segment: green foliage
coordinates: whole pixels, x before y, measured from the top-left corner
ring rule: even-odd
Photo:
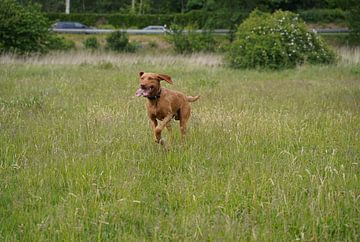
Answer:
[[[214,0],[140,0],[133,1],[129,0],[125,1],[113,0],[81,0],[76,1],[71,1],[71,11],[79,13],[130,13],[156,14],[179,13],[187,12],[192,10],[221,11],[232,12],[230,11],[248,10],[252,10],[255,6],[272,11],[278,9],[283,9],[295,11],[299,10],[319,8],[333,8],[349,9],[352,7],[351,0],[308,0],[304,1],[294,0],[221,0],[223,1]],[[43,6],[44,11],[51,12],[63,12],[65,8],[65,1],[53,0],[32,0],[32,2],[37,2]],[[24,0],[19,0],[19,2],[27,2]],[[130,3],[134,2],[134,6]]]
[[[200,28],[204,28],[205,26],[215,28],[229,28],[234,25],[237,25],[248,16],[248,12],[245,10],[231,11],[221,9],[213,12],[204,10],[195,10],[186,13],[160,14],[148,14],[144,15],[124,14],[106,14],[84,13],[74,13],[67,15],[63,13],[48,13],[47,15],[51,21],[61,20],[74,21],[79,21],[91,26],[97,26],[99,21],[104,21],[110,25],[108,26],[121,27],[135,27],[142,28],[151,25],[163,25],[165,24],[169,26],[174,23],[179,25],[188,26],[192,26],[196,25]],[[310,9],[299,11],[299,16],[307,22],[320,22],[324,23],[335,22],[344,22],[348,14],[348,11],[339,9]]]
[[[241,24],[238,29],[236,39],[232,44],[228,52],[228,59],[231,65],[236,68],[269,68],[274,69],[295,67],[297,65],[306,62],[314,64],[322,64],[333,63],[336,59],[334,54],[320,37],[313,33],[308,32],[304,22],[299,19],[298,15],[294,14],[290,12],[278,11],[273,14],[265,13],[256,10],[251,13],[250,17]]]
[[[197,52],[214,52],[218,45],[211,32],[212,31],[205,31],[201,33],[196,33],[193,29],[188,30],[184,30],[184,28],[180,26],[176,25],[171,26],[172,33],[170,37],[170,40],[174,47],[175,52],[182,54]]]
[[[116,32],[112,32],[106,39],[107,43],[107,49],[118,52],[135,52],[136,48],[135,45],[129,42],[128,36],[126,32],[118,31],[114,31]]]
[[[96,27],[100,29],[108,29],[112,30],[116,28],[112,25],[110,24],[97,24]]]
[[[85,39],[84,43],[83,41],[84,46],[86,49],[95,50],[99,48],[99,43],[96,37],[90,37],[86,39]]]
[[[177,25],[172,25],[171,27],[172,33],[170,38],[170,42],[173,44],[175,52],[180,53],[188,53],[192,52],[191,44],[187,35],[183,34],[183,28]]]
[[[231,23],[233,19],[231,14],[224,12],[213,13],[204,11],[193,11],[183,14],[178,13],[174,14],[149,14],[145,15],[123,14],[97,14],[85,13],[81,14],[77,13],[68,14],[58,13],[48,13],[47,15],[52,22],[60,20],[65,21],[78,21],[91,26],[96,26],[99,21],[106,23],[117,28],[135,27],[139,28],[143,28],[150,25],[165,25],[170,26],[172,23],[184,26],[192,26],[196,25],[200,28],[207,26],[211,21],[211,28],[227,28]],[[238,24],[245,18],[246,14],[245,12],[236,12],[236,24]]]
[[[358,1],[353,1],[353,7],[350,11],[348,18],[348,21],[349,27],[351,31],[349,37],[351,43],[358,44],[360,43],[360,2]]]
[[[201,0],[188,0],[187,4],[187,8],[190,9],[202,9],[204,6],[205,5],[205,1]]]
[[[14,0],[2,0],[0,3],[0,52],[12,52],[20,54],[24,54],[34,52],[46,52],[52,39],[49,30],[49,23],[46,17],[41,12],[39,6],[30,4],[25,6],[20,5]]]
[[[50,50],[69,51],[67,50],[75,49],[75,42],[71,40],[67,39],[62,36],[51,35],[49,39],[48,48]]]
[[[346,19],[348,12],[341,9],[310,9],[308,10],[300,11],[299,14],[302,19],[307,22],[318,23],[325,23],[340,22],[344,22]]]

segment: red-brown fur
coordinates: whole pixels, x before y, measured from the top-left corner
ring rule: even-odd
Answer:
[[[191,97],[193,96],[187,96],[180,92],[161,87],[160,81],[164,80],[172,85],[173,82],[170,76],[163,74],[149,73],[139,72],[140,80],[140,87],[137,92],[137,96],[143,96],[147,97],[147,114],[150,120],[154,135],[155,142],[163,144],[165,143],[161,138],[161,132],[166,126],[170,131],[170,122],[173,118],[180,121],[180,128],[182,137],[184,137],[191,112],[191,108],[189,102],[195,102],[200,96]]]

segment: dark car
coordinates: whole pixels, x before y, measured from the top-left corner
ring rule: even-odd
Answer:
[[[89,29],[91,28],[81,23],[77,22],[72,22],[66,21],[68,22],[59,22],[55,23],[52,27],[54,28],[52,29]]]

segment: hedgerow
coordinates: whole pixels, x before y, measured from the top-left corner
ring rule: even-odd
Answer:
[[[73,13],[69,14],[59,13],[48,13],[47,15],[52,22],[57,21],[78,21],[91,26],[97,26],[99,23],[112,25],[116,28],[131,28],[129,27],[143,28],[150,25],[165,25],[170,26],[171,24],[175,24],[183,26],[196,26],[200,28],[208,27],[217,28],[226,28],[232,24],[233,17],[227,13],[215,13],[203,11],[192,11],[187,13],[165,14],[148,14],[144,15],[126,14],[115,14]],[[244,19],[247,14],[244,12],[242,13],[236,13],[237,24]]]
[[[349,12],[338,8],[336,9],[311,9],[300,11],[298,12],[300,17],[305,21],[307,22],[316,23],[324,23],[345,22]]]

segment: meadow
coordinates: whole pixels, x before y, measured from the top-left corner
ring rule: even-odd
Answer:
[[[80,52],[53,54],[25,59],[8,56],[0,56],[0,241],[156,241],[160,240],[205,241],[360,241],[360,72],[359,51],[342,50],[345,55],[340,64],[329,66],[300,66],[295,69],[279,71],[253,70],[234,70],[224,66],[222,56],[201,54],[188,56],[123,54],[105,54]],[[173,124],[172,139],[164,130],[165,140],[172,140],[168,151],[154,143],[144,104],[146,99],[135,97],[139,71],[166,73],[173,77],[174,85],[163,84],[191,95],[202,95],[193,105],[186,141],[181,143],[177,122]]]

